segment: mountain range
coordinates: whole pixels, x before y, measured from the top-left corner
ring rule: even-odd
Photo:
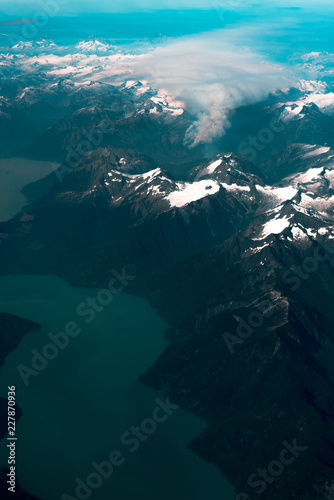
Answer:
[[[195,119],[177,99],[148,87],[145,82],[128,80],[116,87],[96,80],[80,84],[46,73],[18,75],[10,85],[6,67],[2,67],[1,148],[8,155],[56,162],[55,171],[23,191],[31,202],[11,220],[0,223],[0,232],[9,236],[0,245],[0,274],[54,274],[79,287],[107,287],[106,270],[125,267],[137,276],[126,292],[146,298],[169,325],[165,335],[170,345],[140,379],[147,385],[164,391],[174,403],[206,420],[208,428],[189,445],[201,458],[214,463],[235,487],[240,500],[256,498],[261,488],[270,500],[290,498],[321,500],[334,498],[334,338],[333,333],[334,257],[334,101],[331,87],[316,86],[315,82],[273,93],[265,101],[239,108],[231,119],[232,126],[225,136],[211,144],[188,148],[183,138]],[[254,474],[277,458],[285,444],[296,442],[305,451],[282,473],[254,482]],[[21,124],[13,138],[14,124]]]

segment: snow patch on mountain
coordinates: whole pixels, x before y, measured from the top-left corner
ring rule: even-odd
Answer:
[[[307,236],[305,232],[299,227],[296,225],[294,225],[291,230],[292,235],[294,240],[302,240],[307,238]]]
[[[80,42],[75,46],[77,50],[81,51],[82,52],[101,52],[105,53],[110,51],[114,49],[111,45],[100,42],[97,40],[94,41],[92,40],[90,41],[82,41]]]
[[[231,191],[239,191],[250,192],[250,187],[248,186],[241,186],[237,184],[233,184],[221,183],[221,186],[225,188],[226,190]]]
[[[304,94],[298,100],[294,101],[281,102],[273,107],[281,109],[280,119],[285,122],[299,120],[305,117],[305,113],[303,113],[304,107],[314,104],[325,114],[332,114],[334,111],[334,93],[328,91],[328,86],[325,82],[319,81],[311,81],[301,80],[297,86],[298,89]]]
[[[312,211],[319,214],[319,215],[327,217],[333,210],[334,196],[325,198],[319,197],[314,198],[308,195],[303,193],[301,197],[301,200],[299,205],[299,209],[304,208]]]
[[[218,159],[212,163],[207,167],[204,169],[203,174],[205,175],[209,174],[213,174],[217,168],[221,165],[223,161],[222,159]]]
[[[326,91],[327,85],[325,82],[314,80],[300,80],[297,86],[302,92],[308,92],[312,93],[317,92],[321,93]]]
[[[250,249],[250,251],[245,250],[247,251],[244,253],[248,254],[249,253],[253,254],[257,253],[261,251],[265,248],[269,246],[269,243],[267,243],[263,245],[263,246]]]
[[[282,218],[276,218],[269,221],[265,224],[264,225],[260,240],[265,238],[271,234],[279,234],[285,230],[290,225],[289,221],[291,217],[292,216],[288,217],[286,216]]]
[[[284,201],[292,200],[297,193],[298,191],[297,189],[291,186],[285,187],[278,187],[264,186],[256,185],[256,190],[266,196],[270,198],[275,199],[280,203]]]
[[[326,153],[330,151],[330,147],[320,147],[315,150],[308,153],[304,154],[304,158],[310,158],[308,157],[318,156]]]
[[[197,182],[191,183],[177,183],[178,190],[171,193],[166,197],[172,207],[181,207],[205,197],[209,195],[212,195],[218,192],[220,188],[219,182],[208,180],[202,180]]]
[[[332,93],[324,94],[312,94],[312,95],[305,98],[305,102],[309,103],[313,103],[317,105],[323,112],[331,113],[334,109],[334,93],[330,92]]]
[[[175,98],[167,93],[163,92],[164,91],[159,91],[156,96],[151,97],[150,100],[155,104],[161,107],[163,111],[168,112],[174,116],[179,116],[183,114],[185,105],[183,102],[175,100]]]
[[[288,122],[294,120],[299,120],[301,119],[306,115],[301,113],[303,109],[303,103],[299,103],[295,102],[297,103],[288,103],[285,105],[283,110],[280,116],[280,119],[284,122]]]
[[[330,189],[334,189],[334,170],[327,170],[324,175],[325,178],[329,181],[330,185]]]
[[[301,174],[298,174],[290,177],[291,181],[292,182],[294,186],[298,186],[300,184],[305,184],[313,181],[316,179],[318,179],[319,175],[323,172],[324,168],[320,167],[321,168],[312,168]],[[306,156],[305,154],[304,159]]]

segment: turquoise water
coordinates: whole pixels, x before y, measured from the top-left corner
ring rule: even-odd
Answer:
[[[163,333],[166,326],[145,300],[123,294],[115,295],[111,303],[89,324],[76,314],[76,307],[90,297],[95,298],[98,290],[78,289],[53,276],[0,277],[0,309],[38,322],[43,326],[41,331],[27,335],[15,351],[7,357],[0,374],[1,386],[0,396],[6,397],[7,385],[16,385],[17,401],[23,412],[17,426],[17,478],[25,489],[44,500],[58,500],[64,492],[74,496],[76,477],[84,479],[93,471],[91,463],[107,460],[111,450],[120,450],[126,461],[92,494],[91,499],[146,500],[166,499],[187,500],[229,500],[235,497],[232,489],[213,465],[203,462],[187,449],[187,443],[205,428],[205,424],[196,417],[176,409],[133,454],[119,441],[123,433],[152,415],[158,397],[165,402],[163,395],[144,386],[138,381],[138,377],[159,355],[166,346]],[[17,365],[31,366],[31,348],[40,352],[49,340],[46,334],[61,332],[68,321],[75,321],[82,330],[37,376],[31,376],[26,387],[17,371]],[[0,451],[0,466],[6,465],[7,450],[2,440]]]

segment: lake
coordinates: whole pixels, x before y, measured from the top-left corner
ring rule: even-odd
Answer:
[[[18,212],[24,208],[28,201],[22,192],[22,189],[29,184],[47,176],[54,171],[51,162],[36,161],[19,158],[10,158],[6,159],[0,159],[0,222],[8,220],[14,217]]]
[[[0,278],[0,310],[41,323],[42,329],[26,336],[16,350],[7,357],[0,374],[1,386],[0,396],[6,397],[8,385],[16,385],[17,401],[23,412],[17,426],[17,478],[24,489],[44,500],[57,500],[65,493],[74,497],[76,477],[84,480],[93,471],[91,463],[106,461],[112,449],[121,451],[125,460],[101,486],[93,491],[91,499],[144,500],[168,499],[183,500],[231,500],[235,498],[234,491],[214,466],[199,459],[187,449],[187,443],[205,429],[204,421],[177,408],[132,454],[120,441],[121,436],[133,426],[139,425],[143,420],[151,417],[158,397],[164,402],[164,395],[141,384],[137,379],[157,358],[167,344],[163,337],[165,325],[146,300],[123,294],[114,295],[112,302],[101,311],[89,325],[76,312],[77,306],[91,297],[96,297],[98,290],[73,288],[61,279],[51,276],[8,276]],[[26,387],[16,367],[21,364],[29,367],[32,359],[31,348],[41,352],[46,343],[51,342],[46,334],[61,332],[70,320],[80,325],[81,331],[38,375],[29,377],[29,383]],[[7,458],[6,442],[2,440],[0,451],[0,465],[5,467]]]

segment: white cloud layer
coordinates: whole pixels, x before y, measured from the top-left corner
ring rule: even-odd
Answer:
[[[100,81],[112,84],[122,83],[126,80],[144,80],[153,88],[161,91],[161,95],[168,95],[177,100],[183,101],[187,110],[197,118],[195,122],[188,130],[184,141],[190,146],[202,143],[208,143],[224,134],[230,126],[230,118],[236,108],[261,100],[271,91],[289,86],[293,81],[287,70],[280,66],[268,63],[245,47],[238,47],[236,30],[220,30],[213,32],[171,40],[155,48],[147,47],[144,53],[124,53],[116,47],[96,42],[83,43],[70,47],[58,47],[54,44],[40,42],[23,44],[14,49],[15,55],[4,57],[2,64],[15,64],[25,71],[45,71],[53,80],[64,76],[78,83],[89,80]]]
[[[271,91],[288,86],[293,80],[289,74],[281,66],[270,64],[266,62],[246,48],[242,50],[229,44],[229,30],[220,30],[216,32],[194,37],[184,38],[178,41],[156,49],[152,52],[141,57],[131,62],[131,71],[138,77],[142,76],[154,85],[164,89],[178,98],[186,101],[187,109],[198,117],[196,123],[188,130],[186,140],[190,144],[206,143],[224,134],[230,125],[229,118],[236,108],[262,99]]]

